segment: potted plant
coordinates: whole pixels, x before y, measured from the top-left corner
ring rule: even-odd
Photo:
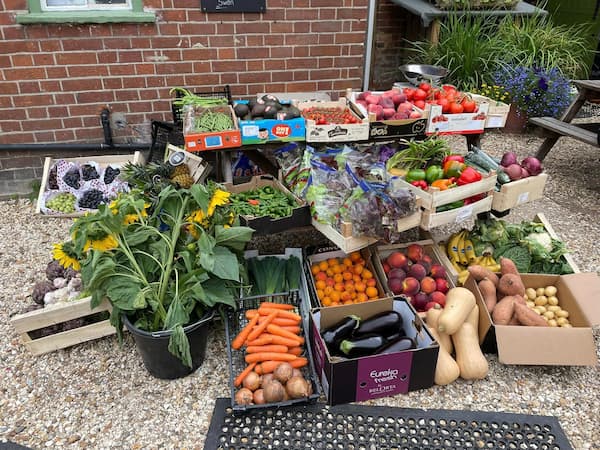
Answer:
[[[512,104],[505,128],[511,131],[523,131],[527,123],[527,119],[531,117],[542,117],[546,116],[559,118],[569,105],[572,98],[572,91],[570,80],[564,77],[557,68],[547,69],[536,67],[518,66],[516,67],[506,67],[495,72],[494,77],[494,83],[506,92],[508,103]],[[512,119],[518,123],[513,130],[509,122]]]
[[[245,272],[242,265],[243,251],[253,232],[251,228],[240,226],[229,207],[229,194],[215,183],[210,182],[205,185],[195,184],[188,189],[180,189],[172,185],[167,185],[149,195],[142,190],[135,189],[121,195],[109,205],[101,205],[97,213],[87,215],[76,220],[71,229],[72,240],[55,247],[55,257],[66,265],[80,263],[83,285],[92,294],[92,306],[99,304],[103,298],[108,298],[112,306],[111,319],[121,342],[123,325],[132,333],[145,365],[152,374],[160,378],[175,378],[189,374],[203,363],[207,326],[218,304],[234,306]],[[195,340],[187,335],[196,329],[199,321],[204,334]],[[167,352],[160,353],[157,345]],[[156,345],[155,339],[162,341]]]

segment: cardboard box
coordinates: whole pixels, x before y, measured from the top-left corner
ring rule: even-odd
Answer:
[[[450,114],[446,113],[442,113],[442,107],[439,105],[427,105],[426,110],[429,118],[426,131],[426,134],[478,134],[483,133],[489,108],[489,103],[482,103],[478,105],[478,112],[472,113]]]
[[[485,123],[485,128],[500,128],[504,127],[510,110],[510,105],[499,101],[496,101],[484,96],[476,94],[468,94],[479,104],[484,102],[489,104],[488,114]]]
[[[107,185],[102,182],[103,171],[109,166],[113,168],[120,168],[128,162],[136,164],[145,164],[145,160],[141,152],[134,152],[134,154],[94,156],[63,158],[58,158],[46,157],[45,159],[42,179],[36,205],[35,213],[44,216],[70,218],[83,216],[86,212],[94,212],[95,210],[77,208],[73,213],[62,213],[50,210],[45,207],[46,201],[63,192],[70,192],[76,194],[83,192],[89,188],[101,189],[109,199],[114,199],[121,189],[128,189],[126,184],[117,180]],[[58,180],[59,189],[50,189],[49,179],[51,170],[59,163],[61,167],[59,173],[66,171],[72,168],[87,164],[95,166],[101,179],[82,182],[79,190],[73,188]]]
[[[318,126],[314,120],[305,120],[307,142],[349,142],[369,140],[369,121],[367,117],[362,114],[356,105],[344,98],[341,98],[337,101],[326,102],[314,101],[299,102],[298,108],[302,111],[312,107],[335,108],[348,108],[361,120],[360,123],[350,124],[320,124]]]
[[[242,145],[241,134],[236,117],[234,113],[233,108],[229,105],[224,106],[210,108],[231,116],[233,123],[233,129],[216,132],[204,133],[184,132],[185,147],[188,151],[193,152],[204,151],[225,148],[234,148]],[[188,130],[190,128],[188,124],[189,120],[186,114],[184,130]]]
[[[244,215],[240,216],[240,222],[243,226],[247,226],[256,230],[255,234],[260,235],[282,232],[293,228],[306,226],[310,225],[311,221],[310,210],[307,204],[292,193],[282,184],[276,179],[268,175],[261,175],[253,177],[249,182],[239,184],[225,183],[224,186],[228,192],[238,193],[256,189],[266,186],[271,186],[296,199],[297,205],[290,216],[278,219],[266,216],[258,217]]]
[[[536,200],[542,197],[543,193],[548,177],[546,173],[541,174],[514,181],[501,185],[500,191],[494,191],[493,196],[492,209],[500,212],[508,210],[516,206]]]
[[[534,288],[554,285],[558,288],[557,296],[560,306],[569,312],[569,320],[573,328],[494,325],[484,303],[480,292],[473,278],[468,279],[465,286],[475,294],[480,309],[479,326],[479,339],[483,350],[489,353],[498,353],[499,362],[506,364],[531,365],[574,365],[597,366],[598,360],[592,326],[600,324],[600,309],[597,302],[600,297],[600,279],[596,273],[579,273],[565,275],[521,274],[525,286]]]
[[[167,160],[175,154],[180,153],[183,157],[183,162],[190,168],[190,174],[194,180],[195,183],[203,183],[212,169],[211,165],[207,163],[204,159],[192,153],[171,144],[167,144],[165,155],[165,159]]]
[[[428,388],[433,384],[439,346],[429,333],[412,307],[403,299],[386,298],[376,301],[313,310],[310,315],[311,323],[309,336],[313,350],[314,364],[329,405],[363,401],[407,393],[411,391]],[[319,331],[335,324],[348,315],[353,314],[366,319],[378,313],[394,309],[402,315],[408,336],[416,339],[417,343],[416,349],[401,352],[350,359],[342,359],[330,355]]]
[[[269,142],[305,141],[305,136],[306,132],[305,125],[305,121],[303,117],[297,117],[297,118],[285,120],[281,119],[239,120],[239,126],[243,145],[263,144]],[[235,103],[247,103],[247,101],[240,100]],[[282,100],[282,105],[290,102]]]

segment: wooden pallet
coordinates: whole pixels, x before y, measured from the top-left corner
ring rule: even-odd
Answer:
[[[90,304],[91,296],[75,301],[49,305],[41,309],[14,316],[9,320],[19,335],[24,346],[34,355],[40,355],[88,341],[115,334],[116,330],[107,319],[76,328],[42,337],[35,338],[35,331],[74,319],[85,317],[98,313],[112,310],[109,302],[105,300],[96,308],[92,309]]]

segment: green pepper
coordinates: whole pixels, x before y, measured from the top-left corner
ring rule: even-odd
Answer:
[[[431,165],[433,166],[429,166],[426,170],[426,175],[425,180],[426,180],[428,184],[430,184],[434,181],[442,178],[443,176],[443,170],[441,166],[437,165]]]
[[[425,180],[426,176],[426,174],[425,170],[421,169],[411,169],[406,175],[405,179],[409,184],[413,181]]]
[[[444,178],[449,178],[454,177],[458,178],[465,167],[465,164],[458,161],[448,160],[443,166],[443,172]]]

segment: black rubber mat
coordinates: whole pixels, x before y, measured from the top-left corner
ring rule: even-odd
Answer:
[[[230,399],[220,398],[216,403],[204,450],[312,449],[351,450],[441,450],[455,449],[562,450],[572,449],[556,417],[506,413],[453,410],[425,410],[348,404],[329,407],[321,403],[238,412],[232,412]]]

